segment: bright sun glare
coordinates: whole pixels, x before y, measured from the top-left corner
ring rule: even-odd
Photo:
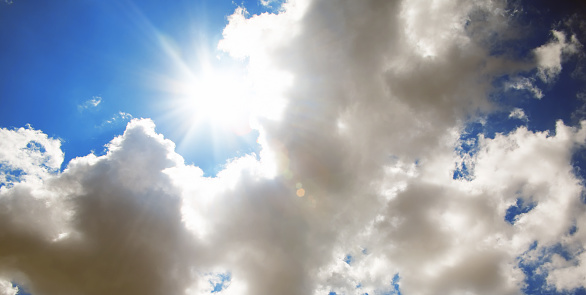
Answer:
[[[168,93],[171,99],[165,107],[171,109],[169,115],[172,120],[179,122],[187,133],[196,128],[206,125],[218,129],[230,130],[240,135],[246,134],[251,130],[250,123],[255,104],[252,100],[252,85],[244,67],[241,63],[212,58],[213,54],[204,48],[197,48],[196,55],[200,65],[196,66],[184,58],[182,54],[186,49],[179,46],[171,39],[159,33],[154,33],[158,38],[160,47],[172,63],[174,70],[166,76],[156,82],[163,91]]]
[[[170,75],[156,78],[163,78],[152,81],[168,93],[170,100],[166,100],[164,108],[169,108],[168,117],[179,124],[178,129],[184,131],[184,138],[189,138],[194,131],[206,126],[212,128],[214,133],[219,136],[226,131],[241,135],[247,134],[253,129],[258,129],[257,119],[279,120],[286,103],[285,93],[292,84],[292,75],[275,69],[267,62],[262,63],[267,67],[260,71],[250,72],[246,65],[240,61],[224,58],[213,57],[216,52],[211,52],[203,48],[197,48],[196,53],[199,66],[187,61],[182,55],[183,50],[174,42],[163,35],[157,33],[158,41],[165,54],[174,65],[174,69]]]
[[[184,124],[192,128],[208,124],[213,127],[231,131],[239,135],[246,134],[255,128],[257,118],[262,118],[279,121],[284,105],[283,91],[291,85],[292,81],[291,75],[286,73],[273,71],[268,74],[265,73],[261,76],[252,76],[240,67],[207,66],[196,73],[185,71],[180,79],[168,81],[166,88],[173,96],[173,115]]]

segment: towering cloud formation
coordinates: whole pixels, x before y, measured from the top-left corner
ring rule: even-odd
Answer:
[[[394,294],[400,289],[402,294],[521,294],[526,283],[522,265],[532,265],[547,276],[545,281],[560,291],[584,287],[586,208],[581,198],[583,185],[572,169],[571,155],[586,142],[585,125],[570,127],[559,121],[554,131],[533,132],[524,127],[491,138],[480,135],[463,140],[467,124],[501,107],[491,97],[500,78],[534,74],[534,78],[513,78],[508,85],[538,77],[549,84],[560,72],[564,54],[577,54],[581,49],[578,39],[554,30],[554,39],[521,57],[498,48],[516,37],[513,12],[505,1],[364,1],[302,0],[286,2],[278,13],[247,17],[245,8],[239,8],[230,18],[219,48],[238,58],[248,59],[250,74],[263,99],[273,99],[284,105],[281,115],[260,113],[255,127],[260,130],[261,155],[233,159],[217,177],[205,177],[199,168],[184,164],[171,142],[155,132],[152,120],[131,120],[124,134],[112,140],[105,156],[90,155],[72,160],[62,172],[51,171],[63,161],[57,142],[30,128],[1,133],[24,147],[33,139],[16,134],[33,132],[42,148],[5,150],[0,160],[11,169],[21,169],[24,175],[42,175],[37,182],[24,178],[0,189],[0,259],[1,293],[14,294],[11,281],[35,294],[241,294]],[[526,117],[522,109],[514,109],[510,120]],[[288,81],[275,83],[275,76]],[[453,177],[459,170],[465,177]],[[42,149],[51,155],[37,154]]]

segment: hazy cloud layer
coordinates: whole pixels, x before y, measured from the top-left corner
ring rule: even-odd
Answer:
[[[42,175],[37,182],[24,177],[0,191],[0,276],[38,294],[210,294],[219,283],[225,286],[217,294],[393,294],[399,284],[402,294],[522,294],[525,277],[518,261],[535,262],[553,288],[564,290],[585,286],[583,266],[586,220],[582,181],[573,173],[572,154],[586,142],[586,126],[568,126],[559,121],[554,132],[533,132],[524,127],[490,138],[475,136],[475,153],[458,153],[466,123],[500,108],[490,97],[497,78],[534,74],[551,84],[562,69],[563,56],[582,50],[575,39],[555,30],[553,39],[517,61],[507,52],[497,56],[491,49],[496,37],[513,35],[515,19],[505,1],[296,1],[285,2],[279,13],[248,16],[242,7],[230,17],[219,48],[237,58],[248,59],[250,76],[263,95],[284,103],[282,114],[257,118],[262,148],[259,161],[253,154],[232,160],[216,177],[204,177],[200,168],[184,164],[173,143],[155,132],[153,121],[132,119],[123,135],[112,140],[105,156],[90,155],[72,160],[61,173],[51,175],[63,159],[58,142],[33,129],[2,130],[0,143],[12,140],[16,149],[2,149],[2,163],[27,175]],[[529,78],[511,78],[509,86],[542,95]],[[454,179],[454,169],[466,163],[469,175],[463,179]],[[0,293],[13,294],[9,281],[0,281]],[[510,117],[528,121],[523,109],[515,109]],[[45,152],[25,147],[32,139],[44,146]],[[568,254],[565,258],[553,252],[554,247],[562,247]],[[268,77],[280,77],[287,82],[277,83]]]

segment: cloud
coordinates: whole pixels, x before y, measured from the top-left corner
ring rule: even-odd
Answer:
[[[509,115],[509,119],[510,118],[518,119],[523,121],[527,121],[529,120],[527,116],[523,110],[519,108],[514,108]]]
[[[9,190],[2,191],[0,200],[3,244],[0,248],[0,255],[5,258],[0,264],[3,271],[34,294],[78,293],[83,294],[123,293],[160,294],[167,292],[181,294],[191,280],[197,243],[182,225],[180,210],[181,202],[177,188],[173,186],[163,170],[177,165],[181,158],[172,152],[174,145],[154,132],[154,126],[151,121],[131,121],[124,134],[110,142],[108,154],[99,158],[92,155],[72,160],[64,171],[42,185],[19,183]],[[24,273],[24,279],[20,280],[19,273]]]
[[[18,291],[18,288],[14,287],[10,281],[2,280],[0,280],[0,294],[5,295],[16,295]]]
[[[275,4],[282,3],[282,1],[280,0],[260,0],[260,4],[263,6],[270,8]]]
[[[450,294],[463,290],[479,293],[516,294],[524,276],[514,264],[535,239],[546,247],[565,235],[573,218],[580,217],[580,182],[572,175],[569,160],[572,149],[584,142],[585,129],[574,129],[559,123],[555,136],[520,129],[508,135],[482,140],[475,161],[475,179],[469,182],[454,181],[447,173],[454,163],[438,157],[426,157],[427,163],[409,164],[398,162],[388,165],[380,179],[367,183],[357,180],[331,187],[325,182],[302,180],[308,192],[302,199],[296,195],[297,184],[283,178],[267,179],[262,175],[262,164],[252,156],[233,161],[216,178],[205,178],[200,168],[184,165],[181,157],[174,152],[174,144],[155,132],[151,120],[132,120],[123,135],[114,139],[108,146],[108,154],[98,157],[91,155],[73,160],[64,171],[43,183],[21,182],[0,194],[4,242],[0,248],[0,257],[9,258],[1,265],[3,273],[35,293],[54,294],[73,291],[83,294],[110,292],[139,292],[153,294],[171,290],[180,294],[186,289],[205,295],[219,273],[231,272],[231,281],[221,294],[268,294],[275,290],[289,294],[327,290],[352,293],[356,282],[363,284],[360,291],[373,292],[387,289],[395,273],[401,274],[401,288],[406,292],[433,294],[438,290]],[[538,206],[511,226],[504,219],[505,210],[516,197],[538,201]],[[347,252],[353,256],[351,266],[342,261]],[[533,155],[547,155],[539,161],[527,160]]]
[[[60,148],[61,142],[57,139],[50,138],[45,134],[28,126],[26,128],[22,128],[11,130],[4,128],[0,129],[0,162],[0,184],[9,185],[19,181],[32,182],[41,180],[46,178],[59,170],[64,158],[63,153]]]
[[[560,255],[556,254],[550,263],[545,267],[551,269],[547,279],[548,283],[554,286],[559,290],[570,291],[584,286],[582,283],[586,277],[586,272],[583,266],[586,261],[586,254],[582,253],[575,259],[568,261]]]
[[[261,155],[247,155],[229,161],[216,177],[204,177],[201,168],[185,164],[172,142],[156,132],[154,123],[147,119],[131,119],[124,134],[109,142],[106,156],[91,155],[72,160],[62,172],[47,173],[42,166],[57,168],[63,159],[58,143],[39,131],[3,131],[2,138],[15,138],[13,146],[26,146],[32,136],[54,144],[49,157],[17,148],[5,156],[12,165],[43,175],[38,182],[21,179],[0,192],[0,275],[35,294],[208,294],[214,290],[219,294],[393,294],[398,288],[405,294],[521,294],[527,276],[519,266],[520,259],[537,262],[550,284],[561,290],[583,286],[575,269],[584,263],[585,222],[582,181],[572,172],[572,154],[586,143],[586,123],[570,127],[559,121],[554,132],[531,131],[524,127],[488,138],[481,134],[474,137],[475,151],[465,155],[458,153],[467,122],[501,107],[491,98],[496,80],[531,70],[527,62],[515,60],[508,54],[497,55],[489,47],[511,21],[505,1],[317,1],[287,1],[279,12],[250,16],[240,7],[230,18],[218,47],[236,58],[246,59],[254,87],[269,90],[260,93],[284,103],[280,115],[263,114],[254,125],[260,132]],[[538,61],[534,68],[550,83],[561,70],[562,59],[554,58],[571,46],[558,34],[555,40],[535,50]],[[567,260],[540,261],[537,253],[553,253],[557,244],[571,254]],[[471,178],[454,179],[454,169],[461,163],[469,163]],[[511,117],[525,118],[518,108]],[[523,79],[519,87],[532,90]],[[523,203],[532,206],[515,211]]]
[[[92,98],[86,101],[82,104],[78,106],[78,108],[81,112],[82,111],[86,109],[96,108],[102,101],[102,97],[98,96],[93,96]]]
[[[132,119],[134,117],[130,114],[125,112],[119,111],[118,113],[112,116],[112,118],[106,120],[102,123],[100,127],[102,127],[113,124],[119,124],[122,122],[126,122]]]
[[[560,31],[552,30],[553,39],[550,42],[535,49],[534,53],[536,57],[538,66],[538,77],[547,83],[552,82],[562,70],[562,59],[566,57],[577,53],[582,45],[573,34],[568,43],[566,34]]]
[[[577,280],[581,275],[577,268],[585,262],[582,253],[584,249],[583,221],[585,205],[581,200],[583,189],[582,181],[573,174],[570,160],[573,151],[584,145],[586,136],[583,121],[580,128],[571,128],[558,121],[554,135],[544,132],[533,133],[522,127],[507,136],[498,136],[483,143],[485,147],[479,154],[475,169],[476,177],[474,181],[484,187],[493,187],[488,195],[501,199],[503,204],[511,204],[515,198],[535,205],[529,211],[516,216],[510,236],[510,248],[526,262],[531,261],[536,264],[543,263],[542,257],[554,257],[553,261],[540,267],[542,273],[547,275],[547,282],[559,290],[569,290],[584,286],[583,281]],[[553,249],[559,245],[568,256],[563,260]],[[533,250],[525,252],[533,242],[536,246]],[[530,161],[535,155],[539,155],[539,161]]]
[[[508,90],[510,89],[521,90],[529,91],[535,98],[540,99],[544,97],[543,93],[541,89],[534,85],[534,83],[533,79],[525,78],[526,77],[522,77],[514,79],[513,79],[505,84],[505,89]]]

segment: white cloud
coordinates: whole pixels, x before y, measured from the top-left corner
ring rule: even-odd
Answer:
[[[506,90],[512,89],[529,91],[535,98],[539,99],[543,98],[543,93],[541,89],[534,85],[534,83],[533,79],[525,78],[526,77],[522,77],[514,79],[510,81],[506,82],[505,87]]]
[[[527,121],[529,120],[527,116],[524,111],[520,108],[514,108],[509,115],[509,118],[520,119],[518,120]]]
[[[572,173],[569,157],[574,146],[584,143],[585,129],[573,129],[560,123],[555,136],[520,129],[508,135],[482,140],[475,161],[475,178],[468,182],[452,180],[449,174],[454,158],[445,154],[428,157],[416,166],[398,162],[369,183],[355,174],[344,183],[331,183],[328,178],[314,180],[302,177],[266,179],[256,159],[248,157],[233,162],[215,178],[205,178],[200,168],[184,165],[173,144],[154,132],[154,124],[148,120],[132,120],[124,134],[110,142],[106,156],[91,155],[73,160],[63,172],[41,183],[20,183],[0,194],[2,230],[9,243],[0,248],[1,257],[34,257],[41,254],[49,260],[18,260],[2,268],[9,278],[14,269],[26,275],[19,283],[36,292],[53,294],[75,290],[85,295],[119,291],[155,294],[153,290],[191,290],[192,294],[206,294],[215,280],[210,274],[231,272],[232,279],[220,294],[269,294],[275,290],[322,294],[334,290],[341,293],[374,292],[390,289],[389,281],[399,272],[403,292],[456,294],[464,290],[477,294],[493,293],[516,294],[522,284],[523,274],[516,266],[516,260],[536,239],[544,248],[564,237],[574,218],[582,218],[579,199],[581,185]],[[516,198],[531,198],[539,203],[534,210],[524,215],[511,227],[504,219],[505,210]],[[551,267],[551,282],[564,275],[562,267]],[[299,181],[308,193],[302,198],[295,196]],[[347,253],[353,256],[350,266],[342,261]],[[113,270],[130,268],[135,270],[121,273]],[[159,277],[159,271],[176,275]],[[541,155],[540,161],[530,160],[535,155]],[[125,281],[124,286],[114,284],[116,280]],[[393,193],[383,196],[382,188]]]
[[[583,264],[585,206],[580,200],[583,186],[572,170],[571,155],[586,139],[586,128],[558,124],[555,133],[533,132],[521,127],[508,134],[476,138],[477,152],[464,156],[456,152],[466,120],[496,108],[489,99],[494,79],[526,70],[525,65],[491,53],[486,46],[499,31],[508,29],[504,1],[287,1],[277,15],[269,13],[249,17],[241,7],[230,17],[219,48],[238,58],[247,59],[251,78],[263,97],[280,100],[283,114],[256,122],[262,147],[259,160],[252,154],[232,160],[217,177],[205,178],[200,168],[184,164],[171,142],[155,132],[153,121],[131,119],[124,134],[112,140],[105,156],[90,155],[72,160],[62,173],[46,176],[35,182],[25,179],[0,192],[0,234],[7,242],[0,244],[0,274],[37,294],[209,294],[221,274],[230,273],[230,280],[219,294],[355,294],[391,292],[397,274],[402,294],[520,294],[526,276],[518,266],[518,258],[531,259],[527,251],[535,240],[544,252],[558,242],[573,251],[572,262],[555,261],[542,268],[549,272],[548,282],[560,289],[576,288],[573,268]],[[535,203],[535,207],[507,222],[504,216],[518,198]],[[465,162],[474,167],[468,180],[453,180],[455,163]],[[5,157],[19,163],[18,149]],[[15,138],[15,146],[26,144],[28,136]],[[524,118],[521,109],[512,112],[512,117]],[[9,139],[16,130],[0,134]],[[49,138],[37,131],[34,138]],[[577,229],[573,235],[567,234],[574,224]],[[57,146],[50,154],[62,154]],[[350,265],[343,260],[351,254]],[[301,187],[306,194],[296,195]]]
[[[0,280],[0,295],[16,295],[18,291],[18,288],[12,285],[13,284],[9,281],[4,280]]]
[[[78,109],[81,111],[86,109],[95,108],[102,102],[102,97],[98,96],[93,96],[92,98],[86,101],[82,104],[78,106]]]
[[[13,130],[2,128],[0,130],[0,164],[0,183],[11,185],[15,182],[22,180],[31,182],[37,180],[43,179],[58,171],[63,161],[64,156],[60,148],[61,142],[57,139],[50,138],[45,134],[28,126],[25,128],[21,128]]]
[[[122,123],[127,122],[133,118],[134,117],[130,114],[125,112],[119,111],[118,113],[112,116],[112,118],[106,120],[101,124],[101,128],[102,127],[113,124],[118,124]]]
[[[562,69],[562,62],[565,57],[576,53],[580,50],[581,45],[575,36],[571,36],[569,42],[567,39],[566,34],[560,31],[552,30],[553,37],[550,42],[535,49],[534,52],[537,60],[538,72],[538,77],[545,82],[550,83],[558,76]]]
[[[570,291],[583,286],[583,282],[586,281],[586,271],[584,265],[586,262],[586,252],[582,252],[575,260],[568,261],[559,255],[554,255],[552,262],[547,265],[546,267],[551,269],[548,277],[547,278],[548,283],[560,290]]]
[[[282,4],[283,1],[281,0],[260,0],[260,4],[263,6],[270,8],[271,8],[276,4]]]
[[[87,102],[90,105],[94,107],[96,107],[101,103],[102,99],[101,97],[95,96],[93,97],[92,98],[92,99]]]
[[[521,198],[528,202],[534,202],[537,206],[532,210],[519,216],[514,225],[515,234],[511,239],[511,246],[517,248],[516,251],[527,249],[530,244],[537,240],[539,246],[544,248],[551,247],[561,240],[565,240],[574,222],[581,217],[584,205],[580,200],[580,196],[583,189],[581,182],[574,174],[570,162],[573,150],[585,144],[586,130],[583,123],[579,130],[566,126],[560,121],[557,125],[555,136],[545,132],[532,133],[523,127],[506,136],[500,135],[484,142],[484,149],[478,154],[478,161],[475,167],[476,176],[475,181],[480,187],[490,188],[490,195],[502,201],[501,206],[506,206],[514,203],[516,198]],[[540,157],[537,162],[534,157]]]

